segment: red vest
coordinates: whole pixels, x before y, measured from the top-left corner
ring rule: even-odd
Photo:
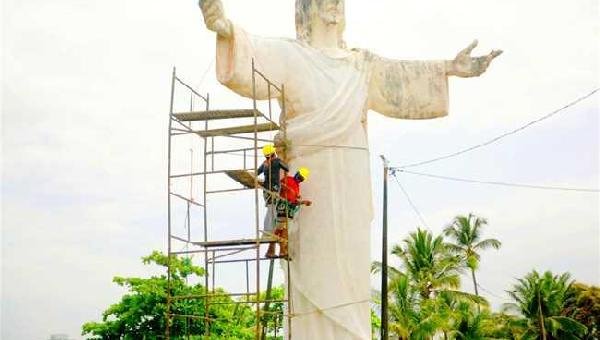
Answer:
[[[292,176],[288,176],[281,180],[280,196],[292,204],[298,204],[298,199],[300,195],[300,190],[299,183]]]

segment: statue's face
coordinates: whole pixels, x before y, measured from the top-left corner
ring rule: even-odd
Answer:
[[[344,12],[344,0],[317,0],[317,9],[319,17],[328,25],[334,25],[340,23],[343,18]]]

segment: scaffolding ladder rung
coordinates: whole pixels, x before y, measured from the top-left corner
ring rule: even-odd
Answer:
[[[250,190],[254,188],[243,187],[245,188],[236,188],[230,189],[216,190],[208,191],[205,193],[209,194],[226,193],[227,193],[243,191]]]
[[[217,241],[197,242],[193,242],[193,244],[203,247],[207,248],[227,246],[253,245],[258,243],[263,244],[272,243],[277,242],[277,238],[269,237],[265,237],[258,239],[245,239],[231,240]]]
[[[242,300],[234,301],[236,300],[230,301],[220,301],[212,302],[208,303],[211,305],[226,304],[256,304],[258,301],[258,304],[267,303],[288,303],[288,299],[277,299],[275,300],[257,300],[259,301],[253,300]]]
[[[264,123],[253,125],[234,126],[232,127],[223,128],[207,130],[199,130],[194,132],[203,137],[207,137],[224,136],[247,133],[260,132],[264,132],[280,130],[278,124],[270,123]]]
[[[204,205],[200,203],[195,201],[196,200],[191,199],[173,192],[170,192],[170,194],[183,200],[193,205],[200,206],[200,207],[204,207]]]
[[[205,298],[210,297],[208,298],[230,297],[238,297],[255,296],[258,294],[254,293],[215,293],[213,294],[202,294],[180,295],[174,295],[170,298],[173,300],[199,299]]]
[[[235,252],[235,254],[242,252],[257,249],[256,244],[253,244],[240,248],[240,246],[235,247],[233,246],[227,247],[229,246],[223,246],[223,248],[217,248],[216,246],[212,248],[203,248],[195,250],[190,250],[172,251],[168,254],[177,256],[180,255],[185,255],[202,253],[206,254],[216,252]],[[226,254],[218,256],[221,257],[229,256],[232,254]],[[192,244],[197,245],[196,242],[186,242]]]
[[[248,262],[252,262],[258,260],[255,258],[244,258],[242,259],[222,260],[214,260],[210,259],[209,258],[208,263],[213,263],[213,262],[217,264],[224,263],[231,263]],[[278,256],[270,257],[260,257],[259,260],[262,261],[269,261],[277,259],[286,260],[289,258],[286,256],[282,256],[276,255]]]
[[[226,169],[224,170],[215,170],[203,172],[192,172],[194,173],[177,174],[171,175],[168,177],[173,178],[187,177],[194,176],[210,175],[215,174],[226,174],[227,172],[236,171],[242,171],[244,170],[234,169]]]
[[[247,147],[249,148],[228,149],[221,150],[209,151],[205,152],[209,155],[212,154],[226,154],[236,152],[247,152],[248,157],[249,156],[253,156],[255,148],[251,147]],[[262,149],[263,146],[259,145],[256,149]]]
[[[256,112],[256,116],[264,116],[259,110],[251,109],[233,109],[231,110],[218,110],[198,111],[186,112],[174,113],[173,116],[180,121],[202,121],[211,120],[226,119],[241,118],[254,117]]]

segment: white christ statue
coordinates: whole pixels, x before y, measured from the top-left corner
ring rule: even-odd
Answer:
[[[471,77],[481,75],[500,51],[494,51],[482,57],[470,57],[476,41],[459,53],[453,61],[402,61],[386,59],[366,50],[346,48],[343,38],[345,24],[343,0],[296,0],[296,23],[297,39],[257,37],[249,34],[225,17],[221,0],[199,0],[207,29],[217,32],[216,68],[218,81],[244,97],[252,97],[252,81],[251,62],[274,83],[285,85],[285,98],[287,135],[285,154],[291,169],[306,165],[313,175],[303,186],[303,196],[313,201],[312,207],[303,209],[289,229],[290,272],[289,311],[292,317],[291,329],[292,339],[315,340],[344,339],[370,339],[370,225],[373,218],[367,132],[367,111],[372,110],[392,118],[409,119],[430,119],[445,116],[448,111],[448,76]],[[267,84],[258,82],[256,99],[268,99]]]

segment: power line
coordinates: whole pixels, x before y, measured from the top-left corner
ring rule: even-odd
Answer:
[[[408,164],[398,167],[400,169],[419,166],[454,157],[494,143],[503,138],[521,131],[535,124],[547,119],[572,106],[584,100],[593,95],[600,90],[600,88],[597,88],[589,93],[573,101],[562,107],[551,112],[520,127],[502,134],[485,142],[442,156],[427,160]]]
[[[477,285],[480,289],[496,298],[504,300],[507,298],[505,297],[500,296],[485,288],[478,283],[477,284]]]
[[[411,199],[407,192],[401,184],[398,179],[394,170],[392,170],[390,174],[394,177],[395,181],[405,196],[410,205],[419,219],[423,226],[424,228],[428,225],[425,221],[422,215],[416,206]]]
[[[196,88],[200,88],[200,87],[203,83],[208,73],[211,69],[216,60],[216,57],[214,57],[211,61],[201,77],[196,87]]]
[[[499,185],[503,186],[514,187],[529,188],[533,189],[554,190],[566,191],[587,192],[592,192],[596,193],[600,191],[599,189],[583,188],[561,187],[553,186],[546,186],[525,184],[513,183],[497,181],[487,181],[461,178],[417,172],[401,169],[396,169],[397,171],[415,175],[439,179],[462,182],[481,184]]]

